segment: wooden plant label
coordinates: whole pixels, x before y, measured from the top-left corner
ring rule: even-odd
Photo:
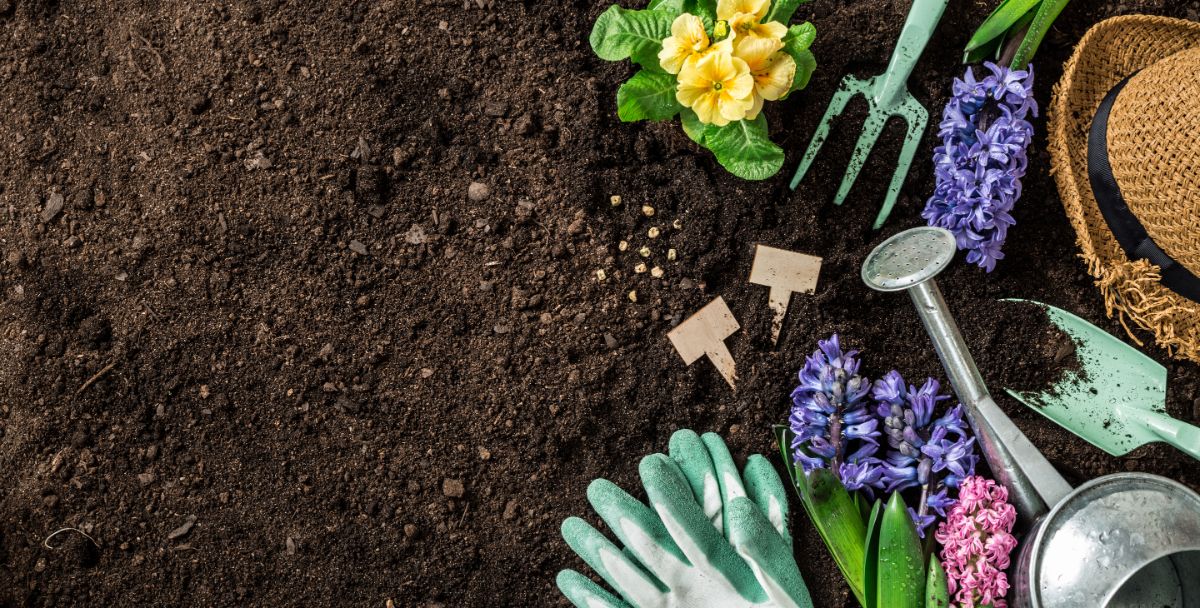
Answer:
[[[736,374],[734,361],[724,341],[728,337],[738,330],[740,326],[722,297],[718,297],[667,333],[668,337],[684,361],[689,366],[702,356],[706,355],[732,388],[736,388]]]
[[[792,251],[761,245],[756,246],[756,253],[749,280],[752,283],[769,287],[769,305],[774,312],[772,327],[772,343],[777,344],[792,292],[810,294],[815,291],[822,262],[822,258]]]

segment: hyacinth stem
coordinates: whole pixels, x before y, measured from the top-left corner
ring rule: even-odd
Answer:
[[[921,492],[917,512],[919,516],[923,517],[927,515],[928,513],[927,499],[929,495],[929,484],[927,483],[921,485]]]
[[[842,420],[839,414],[830,415],[830,422],[829,426],[830,432],[830,442],[834,449],[834,454],[831,460],[831,471],[838,475],[842,453]]]
[[[999,65],[1009,65],[1010,69],[1024,69],[1024,66],[1014,66],[1010,65],[1025,39],[1029,26],[1027,25],[1012,34],[999,57],[997,63]]]

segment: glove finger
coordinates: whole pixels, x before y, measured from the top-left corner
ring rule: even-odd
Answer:
[[[730,539],[737,552],[750,567],[756,580],[774,605],[784,608],[812,608],[813,604],[795,561],[791,546],[779,535],[775,527],[749,498],[735,498],[725,511],[733,533]]]
[[[757,603],[766,599],[764,592],[758,585],[751,570],[721,533],[715,528],[692,496],[691,489],[677,465],[663,454],[646,456],[641,462],[639,471],[653,507],[677,544],[692,566],[714,580],[724,581],[750,603]]]
[[[659,578],[661,588],[668,588],[672,581],[671,575],[686,567],[686,559],[655,512],[614,484],[605,479],[597,479],[589,485],[587,493],[589,502],[624,546],[651,575]]]
[[[559,572],[556,579],[557,586],[566,598],[578,608],[631,608],[629,604],[620,600],[585,576],[576,571],[567,569]]]
[[[570,517],[562,523],[562,535],[570,547],[602,578],[626,600],[637,607],[659,606],[665,592],[660,583],[644,571],[637,563],[630,559],[614,544],[588,523],[577,517]]]
[[[788,546],[792,547],[792,539],[787,527],[788,507],[788,495],[779,476],[767,458],[756,454],[750,456],[743,471],[742,478],[748,497],[754,502],[775,528]]]
[[[673,434],[670,440],[669,454],[679,467],[691,488],[695,499],[702,507],[705,514],[718,530],[724,531],[721,495],[715,469],[708,451],[700,437],[693,430],[683,429]]]
[[[705,433],[702,438],[712,460],[718,478],[723,508],[728,508],[734,498],[746,496],[746,492],[737,468],[725,443],[721,437],[714,433]],[[723,532],[728,539],[730,530],[727,516]]]

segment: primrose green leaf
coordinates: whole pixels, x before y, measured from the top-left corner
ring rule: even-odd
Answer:
[[[1010,69],[1024,69],[1028,65],[1048,30],[1058,16],[1065,7],[1069,0],[1043,0],[1033,20],[1029,25],[1023,40],[1009,65]]]
[[[928,570],[928,575],[925,592],[925,608],[948,608],[950,604],[947,577],[942,565],[936,555],[931,555]]]
[[[651,71],[662,72],[657,55],[661,48],[661,41],[670,36],[672,17],[668,12],[659,10],[629,10],[613,5],[598,17],[589,38],[593,50],[602,59],[616,61],[628,58],[637,64]]]
[[[791,88],[788,93],[804,88],[808,83],[816,67],[815,58],[809,49],[816,36],[815,27],[810,23],[806,23],[790,27],[788,32],[783,39],[784,46],[783,50],[791,56],[796,64],[796,71]]]
[[[684,131],[692,141],[703,146],[704,144],[704,138],[711,127],[701,122],[697,115],[689,108],[683,107],[680,112],[681,125]],[[784,463],[790,463],[791,459],[785,446],[783,451]],[[793,484],[796,482],[793,478]],[[794,470],[792,473],[794,478]],[[781,427],[785,429],[788,427]]]
[[[1008,32],[1013,25],[1025,14],[1042,0],[1005,0],[989,15],[974,33],[963,51],[968,52],[976,49]]]
[[[706,24],[710,27],[713,22],[717,20],[716,0],[684,0],[684,11],[701,17],[706,20]]]
[[[788,31],[784,36],[782,40],[786,50],[790,53],[796,51],[808,49],[816,38],[816,28],[811,22],[806,22],[801,24],[791,26]]]
[[[855,596],[862,604],[864,596],[864,564],[866,525],[856,505],[837,477],[827,469],[817,469],[805,475],[800,471],[799,476],[803,481],[798,484],[805,508]]]
[[[789,21],[800,4],[807,2],[809,0],[773,0],[766,16],[763,21],[766,22],[775,21],[786,25]]]
[[[670,74],[640,70],[619,88],[617,94],[617,106],[619,119],[628,122],[643,120],[666,120],[675,116],[683,108],[676,99],[676,77]]]
[[[657,10],[666,12],[673,18],[686,11],[685,6],[688,0],[652,0],[647,7],[648,10]]]
[[[917,532],[903,500],[898,492],[893,492],[881,517],[879,537],[877,604],[878,608],[921,608],[924,601],[924,590],[926,586],[925,559]]]
[[[704,138],[703,145],[712,151],[721,165],[732,174],[747,180],[760,180],[770,178],[782,167],[784,156],[782,149],[770,141],[765,116],[761,113],[753,120],[746,119],[730,123],[707,132]]]
[[[864,608],[876,608],[878,603],[879,565],[879,540],[882,503],[877,499],[869,514],[867,526],[867,535],[865,543],[864,560],[864,597],[866,601],[862,603]]]

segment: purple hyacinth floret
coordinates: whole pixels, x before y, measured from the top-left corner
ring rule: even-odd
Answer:
[[[792,393],[793,405],[788,423],[795,436],[791,445],[795,462],[802,464],[805,472],[828,467],[835,471],[848,490],[871,489],[880,484],[882,473],[879,462],[874,456],[878,448],[878,421],[868,407],[868,394],[871,388],[870,380],[858,374],[857,351],[842,352],[838,336],[834,334],[827,340],[822,340],[799,373],[799,384]]]
[[[969,66],[962,79],[954,79],[952,97],[944,109],[939,128],[942,144],[934,149],[935,190],[922,213],[929,225],[945,228],[955,235],[958,248],[968,251],[967,261],[978,265],[990,272],[1004,255],[1001,250],[1009,228],[1016,223],[1010,213],[1021,192],[1021,180],[1027,168],[1027,148],[1032,140],[1033,128],[1027,117],[1037,116],[1037,105],[1032,92],[1034,70],[1014,70],[988,62],[984,66],[991,73],[979,81]]]
[[[942,416],[934,418],[937,403],[949,397],[939,394],[940,384],[931,377],[919,388],[906,384],[901,375],[893,370],[875,383],[872,389],[876,415],[881,421],[881,432],[886,437],[888,448],[881,464],[880,486],[888,492],[902,491],[911,488],[921,488],[921,498],[917,508],[909,510],[923,539],[926,530],[936,519],[930,510],[944,516],[945,509],[954,504],[954,499],[949,497],[948,489],[957,487],[963,478],[973,473],[977,458],[974,452],[974,438],[968,434],[961,404],[948,409]]]

